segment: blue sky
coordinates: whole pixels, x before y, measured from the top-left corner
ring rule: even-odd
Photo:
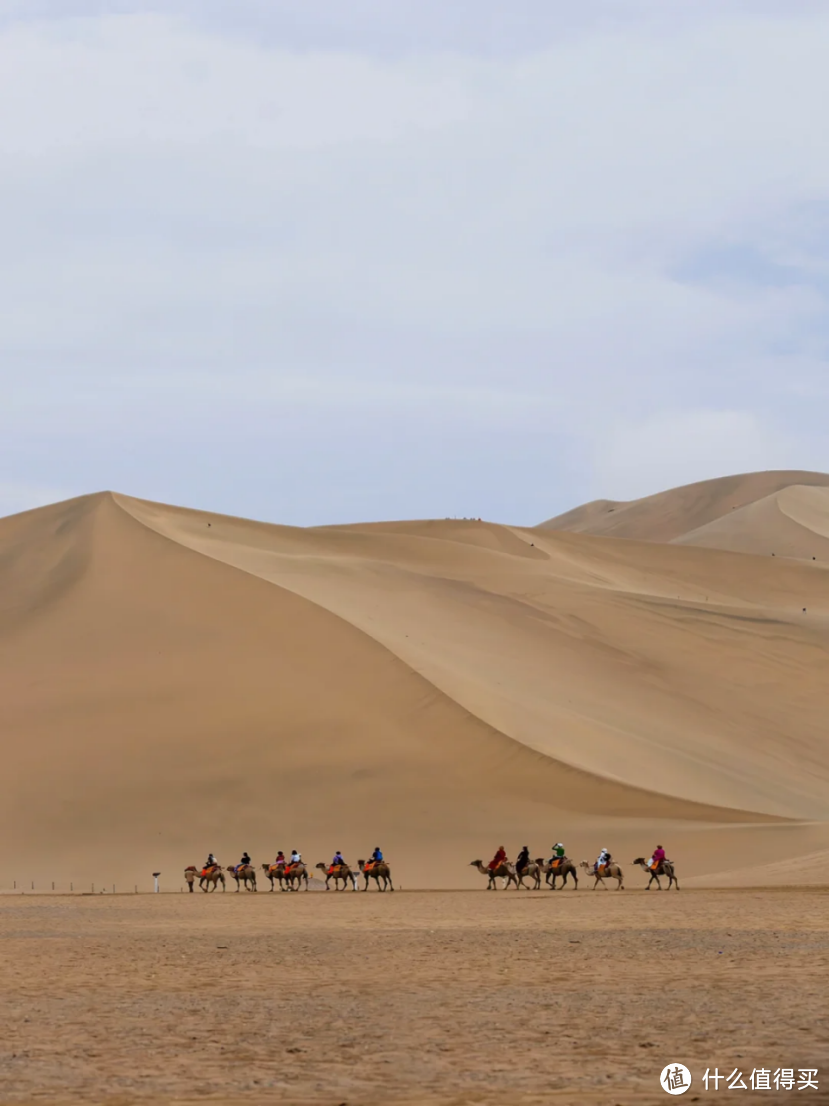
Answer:
[[[462,514],[530,524],[592,497],[630,498],[694,480],[755,468],[827,468],[827,78],[825,5],[809,2],[619,0],[603,7],[546,0],[429,0],[114,2],[25,0],[0,11],[0,235],[0,514],[107,487],[144,497],[294,524]]]

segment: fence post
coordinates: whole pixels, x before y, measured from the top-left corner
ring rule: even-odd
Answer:
[[[53,893],[55,889],[55,884],[53,880],[52,882],[52,889]]]
[[[91,884],[91,890],[93,894],[94,892],[94,884],[95,883]]]
[[[70,891],[73,892],[74,890],[74,885],[71,881],[70,886]]]

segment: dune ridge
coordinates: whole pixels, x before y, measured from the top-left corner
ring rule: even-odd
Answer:
[[[658,542],[677,542],[748,553],[827,561],[828,475],[823,473],[784,470],[747,473],[694,483],[628,502],[596,500],[541,523],[539,528]]]
[[[681,545],[661,545],[448,519],[297,530],[102,493],[0,520],[0,665],[10,676],[2,704],[8,770],[0,787],[5,863],[35,871],[138,871],[137,851],[173,868],[213,848],[271,852],[300,842],[310,859],[383,841],[412,880],[431,887],[476,884],[464,861],[502,842],[568,837],[577,853],[597,848],[605,835],[625,851],[643,852],[656,832],[670,838],[689,872],[723,871],[725,843],[761,833],[766,855],[779,862],[823,848],[826,784],[824,701],[826,574],[813,565]],[[430,858],[449,849],[459,862],[439,869]],[[813,510],[796,498],[790,510]]]

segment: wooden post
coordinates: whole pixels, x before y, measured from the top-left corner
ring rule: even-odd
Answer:
[[[33,892],[34,890],[34,881],[31,882],[31,888]]]
[[[52,889],[53,893],[55,889],[55,885],[53,880],[52,882]]]
[[[137,894],[138,892],[138,890],[137,885],[134,885],[134,893]]]
[[[74,885],[71,881],[70,886],[70,891],[73,892],[74,890]]]
[[[94,892],[94,884],[95,883],[91,884],[91,890],[93,894]]]
[[[115,894],[116,888],[114,883],[113,886],[113,894]]]

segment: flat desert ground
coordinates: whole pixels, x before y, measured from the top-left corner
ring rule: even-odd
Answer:
[[[826,892],[819,890],[694,890],[645,894],[639,877],[623,892],[452,892],[165,895],[58,897],[21,896],[0,898],[0,1102],[307,1103],[317,1106],[407,1104],[647,1104],[667,1101],[658,1079],[666,1063],[684,1063],[695,1082],[685,1101],[732,1101],[738,1091],[705,1092],[701,1080],[706,1068],[742,1072],[748,1088],[752,1069],[818,1068],[819,1090],[739,1092],[755,1101],[827,1102],[826,1029]]]
[[[277,1101],[336,1103],[642,1103],[663,1098],[656,1079],[666,1062],[685,1062],[698,1078],[706,1067],[821,1067],[826,1048],[828,476],[818,472],[758,472],[703,482],[627,503],[598,500],[533,527],[446,518],[294,529],[102,492],[0,519],[0,1102]],[[249,850],[257,865],[298,847],[311,866],[342,850],[353,865],[379,844],[390,862],[396,893],[180,894],[184,870],[213,852],[228,866]],[[499,846],[544,858],[558,840],[577,863],[608,847],[626,871],[626,891],[487,892],[471,860],[488,860]],[[631,863],[661,843],[676,864],[682,891],[644,893],[645,875]],[[772,1103],[790,1092],[757,1091]]]

